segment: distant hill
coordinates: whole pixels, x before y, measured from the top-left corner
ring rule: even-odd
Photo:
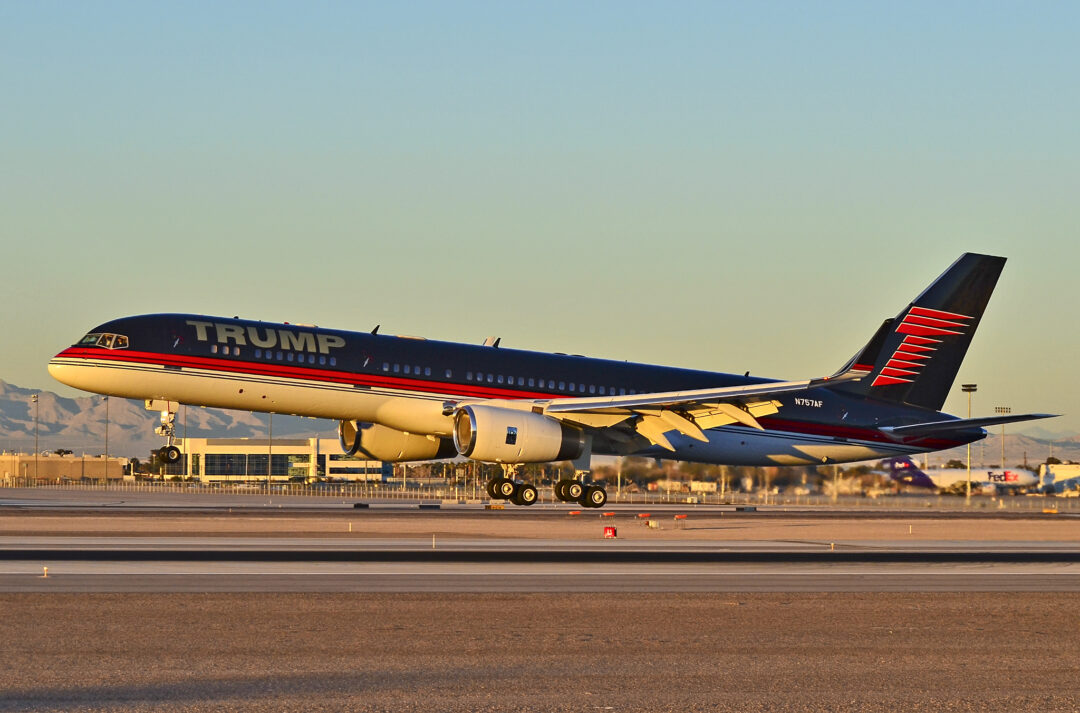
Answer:
[[[0,380],[0,449],[30,452],[34,446],[34,406],[30,398],[38,393],[38,436],[40,450],[68,449],[78,454],[98,454],[104,452],[106,406],[101,396],[66,398],[51,392],[22,388]],[[165,441],[153,431],[159,423],[159,413],[145,410],[142,402],[112,397],[109,401],[109,450],[112,455],[146,458],[150,450],[160,447]],[[176,418],[177,436],[183,436],[185,415],[188,437],[226,438],[267,437],[268,415],[243,411],[190,407],[182,407]],[[330,437],[336,434],[336,422],[275,414],[273,421],[274,437]]]

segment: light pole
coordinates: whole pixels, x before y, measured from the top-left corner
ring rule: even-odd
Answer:
[[[971,447],[970,442],[967,445],[967,477],[965,503],[970,506],[971,484]],[[971,414],[972,394],[977,391],[977,384],[962,384],[962,391],[968,395],[968,412],[967,416],[970,420]]]
[[[1005,467],[1005,424],[1001,423],[1001,467],[1004,473]],[[997,414],[1007,415],[1011,413],[1011,407],[1003,406],[999,406],[994,409]]]
[[[103,476],[103,485],[108,485],[107,475],[109,460],[109,446],[108,442],[109,424],[109,398],[106,394],[103,398],[105,405],[105,435],[104,439],[105,451],[105,460]]]
[[[34,418],[34,432],[35,444],[34,448],[35,462],[35,485],[39,475],[38,466],[39,468],[39,444],[38,440],[39,428],[39,399],[37,394],[33,394],[32,399],[35,413]]]

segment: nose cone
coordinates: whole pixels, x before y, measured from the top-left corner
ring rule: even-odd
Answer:
[[[71,382],[72,372],[76,368],[64,363],[69,356],[70,349],[66,349],[53,357],[48,366],[49,373],[53,378],[62,383],[69,386],[77,386]]]

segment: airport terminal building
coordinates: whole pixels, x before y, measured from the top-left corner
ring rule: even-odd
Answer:
[[[190,438],[186,441],[178,440],[177,444],[183,454],[179,462],[165,466],[165,476],[187,476],[202,482],[236,483],[247,482],[313,482],[323,480],[357,482],[371,481],[380,482],[392,477],[392,464],[342,454],[339,442],[335,439],[306,438],[257,439],[251,438],[218,439]]]

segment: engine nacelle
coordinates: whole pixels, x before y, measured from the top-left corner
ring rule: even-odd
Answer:
[[[459,409],[455,415],[453,441],[459,455],[481,461],[503,463],[523,463],[571,460],[581,456],[585,449],[586,439],[583,432],[548,416],[527,411],[480,405],[470,405]]]
[[[360,455],[376,460],[394,462],[451,458],[457,455],[452,439],[413,434],[376,424],[353,421],[339,421],[339,439],[343,452],[347,455]]]

